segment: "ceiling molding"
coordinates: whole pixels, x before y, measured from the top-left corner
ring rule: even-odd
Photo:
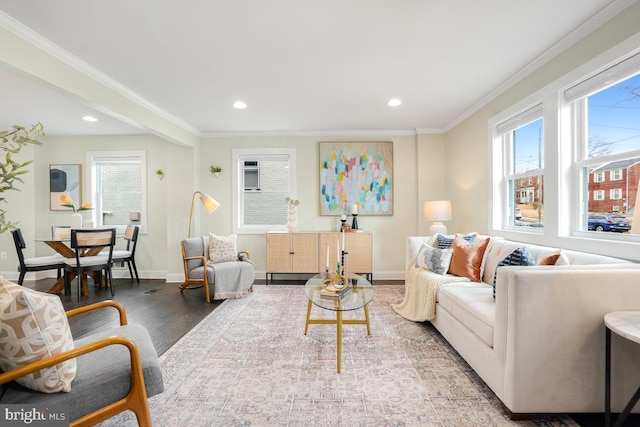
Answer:
[[[575,29],[532,61],[490,92],[444,127],[443,131],[446,133],[465,120],[505,92],[555,58],[561,53],[594,31],[605,23],[630,6],[636,3],[639,0],[616,0],[605,7],[600,11]]]
[[[395,136],[414,136],[419,133],[417,130],[329,130],[323,131],[318,130],[314,131],[272,131],[240,132],[210,132],[202,134],[202,138],[223,138],[246,137],[343,137],[347,136],[358,137],[376,137],[380,136],[384,137]],[[426,132],[429,133],[439,133],[437,132]]]
[[[23,24],[1,10],[0,11],[0,26],[10,32],[49,55],[99,83],[100,84],[142,107],[152,113],[169,122],[187,132],[199,137],[201,133],[198,129],[179,118],[169,113],[136,93],[109,76],[60,47]],[[112,114],[117,118],[122,118],[122,115]],[[101,112],[105,112],[104,108]],[[130,119],[127,123],[131,123]]]

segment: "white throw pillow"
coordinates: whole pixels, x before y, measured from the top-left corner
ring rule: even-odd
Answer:
[[[228,236],[218,236],[212,233],[209,233],[210,240],[209,257],[209,263],[218,263],[238,260],[237,241],[237,235],[233,234]]]
[[[421,247],[416,258],[416,267],[424,268],[441,275],[447,274],[453,251],[452,249],[442,249],[434,248],[426,242],[421,245]]]
[[[29,364],[74,349],[74,344],[65,310],[58,296],[32,290],[0,278],[0,368],[6,372]],[[34,390],[49,393],[71,391],[71,384],[76,374],[76,359],[71,359],[17,379],[17,383]]]

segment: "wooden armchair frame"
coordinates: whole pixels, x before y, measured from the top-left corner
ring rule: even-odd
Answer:
[[[210,304],[210,298],[208,276],[206,268],[202,279],[190,279],[189,274],[188,261],[198,260],[201,261],[203,266],[207,266],[207,261],[204,255],[201,256],[187,257],[185,247],[184,241],[181,241],[181,247],[185,280],[184,282],[180,287],[180,291],[182,292],[190,285],[204,286],[206,302]],[[250,260],[250,253],[247,251],[239,251],[238,254],[244,254]],[[249,290],[253,293],[253,284]]]
[[[55,356],[0,374],[0,384],[4,384],[22,376],[29,374],[65,361],[97,350],[112,345],[125,345],[129,351],[131,364],[131,387],[127,396],[120,400],[112,403],[82,417],[70,422],[70,427],[76,427],[91,426],[110,418],[117,414],[126,410],[131,410],[136,416],[140,427],[152,426],[151,418],[138,347],[133,340],[123,336],[113,336],[101,339]],[[124,307],[118,303],[110,300],[106,300],[79,308],[66,311],[67,318],[101,308],[110,307],[116,308],[119,313],[120,326],[127,325],[127,319]]]

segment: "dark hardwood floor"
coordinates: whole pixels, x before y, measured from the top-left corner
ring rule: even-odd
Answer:
[[[205,317],[221,304],[221,300],[206,304],[202,289],[187,290],[180,294],[177,283],[167,283],[163,280],[141,280],[139,284],[135,280],[125,279],[115,279],[115,294],[113,298],[126,308],[129,323],[143,324],[148,330],[159,355],[163,353]],[[100,310],[94,313],[69,319],[73,335],[77,338],[96,328],[109,324],[117,324],[117,314],[111,310]],[[72,285],[72,295],[59,295],[66,309],[80,307],[94,302],[112,298],[109,290],[95,288],[90,280],[89,295],[77,300],[75,281]],[[583,427],[600,427],[604,425],[604,414],[570,414],[573,420]],[[25,286],[36,290],[45,291],[54,284],[55,279],[43,279],[36,281],[24,281]],[[634,414],[624,422],[623,427],[640,426],[640,415]],[[304,285],[304,281],[275,279],[271,284],[285,284],[295,286]],[[403,285],[404,281],[392,281],[376,280],[373,284],[388,284]],[[265,280],[256,280],[256,286],[264,286]]]

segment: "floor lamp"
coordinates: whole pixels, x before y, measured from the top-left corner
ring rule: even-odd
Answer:
[[[211,213],[221,205],[217,201],[207,194],[200,191],[195,191],[192,196],[192,200],[191,204],[189,220],[189,230],[188,237],[191,237],[191,230],[193,211],[194,207],[195,197],[198,193],[200,196],[200,200],[202,204],[208,213]]]
[[[425,219],[433,222],[429,230],[432,236],[438,233],[445,235],[447,234],[447,227],[441,221],[447,221],[452,219],[452,215],[451,204],[449,200],[442,200],[440,201],[425,201],[423,208],[423,215]]]

